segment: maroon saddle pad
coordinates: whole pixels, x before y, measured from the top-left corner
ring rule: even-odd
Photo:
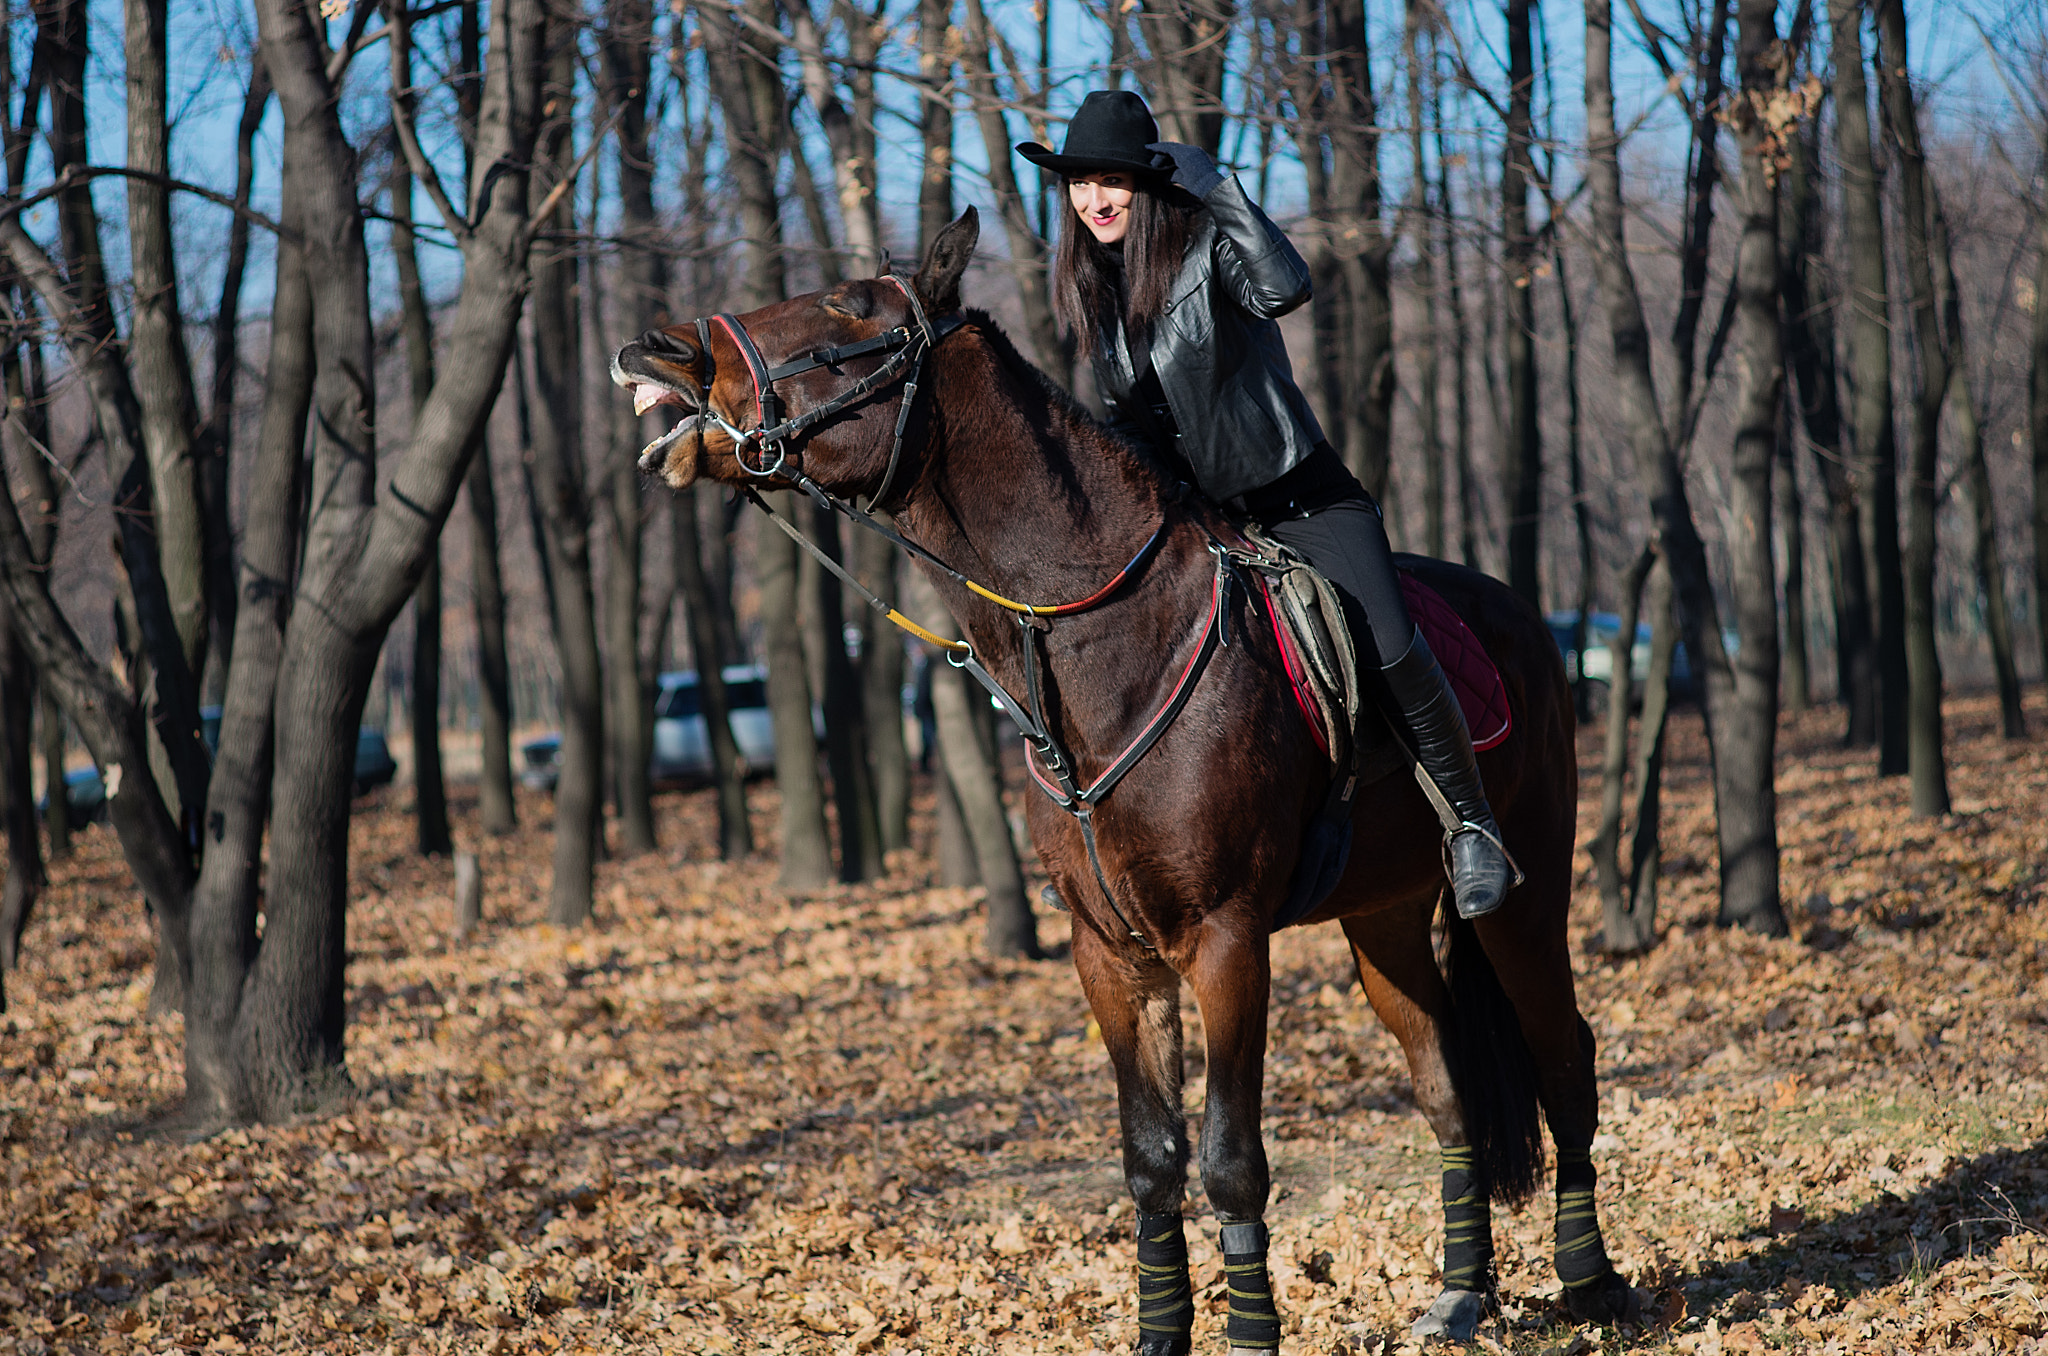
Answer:
[[[1434,589],[1405,573],[1399,579],[1410,615],[1421,629],[1463,709],[1475,750],[1491,749],[1506,739],[1512,730],[1512,713],[1499,671],[1467,624]]]

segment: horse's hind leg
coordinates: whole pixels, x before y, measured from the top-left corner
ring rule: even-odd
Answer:
[[[1555,1263],[1568,1309],[1576,1320],[1606,1322],[1632,1317],[1640,1300],[1607,1256],[1595,1205],[1596,1173],[1589,1153],[1599,1125],[1594,1036],[1578,1010],[1563,918],[1569,897],[1569,864],[1555,863],[1546,868],[1531,864],[1528,884],[1511,906],[1472,925],[1500,984],[1514,1008],[1538,1076],[1540,1098],[1557,1155]]]
[[[1178,976],[1161,960],[1134,965],[1114,953],[1088,928],[1076,927],[1073,945],[1076,968],[1113,1065],[1117,1084],[1125,1175],[1137,1212],[1140,1338],[1136,1356],[1183,1356],[1190,1351],[1194,1311],[1182,1212],[1189,1149],[1182,1096],[1183,1068]]]
[[[1375,1012],[1403,1046],[1419,1107],[1439,1141],[1442,1158],[1442,1197],[1445,1215],[1443,1292],[1411,1330],[1413,1336],[1467,1341],[1495,1298],[1489,1192],[1468,1134],[1464,1110],[1452,1075],[1447,1038],[1451,1012],[1451,996],[1431,950],[1430,921],[1435,906],[1431,902],[1410,904],[1343,921],[1363,987]]]

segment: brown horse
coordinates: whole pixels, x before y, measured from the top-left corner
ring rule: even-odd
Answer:
[[[1099,873],[1076,818],[1034,796],[1029,823],[1039,856],[1074,919],[1072,957],[1116,1070],[1126,1179],[1138,1210],[1140,1353],[1188,1352],[1193,1311],[1181,1214],[1188,1161],[1179,986],[1191,987],[1208,1039],[1200,1172],[1223,1231],[1233,1352],[1276,1349],[1281,1331],[1266,1276],[1265,1208],[1271,1183],[1259,1125],[1269,997],[1269,938],[1330,773],[1298,714],[1270,627],[1254,626],[1251,597],[1225,586],[1213,543],[1230,529],[1024,361],[985,314],[960,311],[959,282],[979,232],[971,210],[939,234],[915,279],[862,280],[711,323],[651,332],[617,352],[612,373],[641,406],[676,404],[686,417],[641,460],[677,490],[704,476],[739,486],[807,479],[836,496],[879,496],[901,533],[950,568],[927,569],[983,665],[1018,700],[1036,681],[1046,725],[1082,785],[1111,766],[1183,685],[1187,703],[1093,814]],[[1560,657],[1539,615],[1494,579],[1442,562],[1402,559],[1461,614],[1504,671],[1514,733],[1481,758],[1487,789],[1525,880],[1498,912],[1469,924],[1444,909],[1448,960],[1440,967],[1431,939],[1445,885],[1438,820],[1412,781],[1387,778],[1358,792],[1355,847],[1337,889],[1305,920],[1342,926],[1369,1002],[1403,1045],[1418,1102],[1442,1146],[1447,1227],[1443,1292],[1415,1330],[1464,1340],[1495,1298],[1488,1200],[1523,1200],[1542,1175],[1538,1104],[1557,1148],[1557,1268],[1574,1318],[1622,1318],[1639,1300],[1608,1262],[1592,1203],[1597,1101],[1592,1034],[1577,1009],[1566,941],[1576,789],[1572,710]],[[1017,617],[960,583],[961,575],[1006,598],[1087,599],[1135,563],[1107,598],[1054,620]],[[1210,644],[1218,593],[1223,596],[1224,643]]]

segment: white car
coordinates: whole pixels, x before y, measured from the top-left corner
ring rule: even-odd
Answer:
[[[656,701],[650,774],[655,784],[708,781],[713,773],[706,722],[702,714],[700,680],[694,671],[661,674]],[[767,772],[774,767],[773,724],[767,707],[766,668],[755,665],[733,665],[722,670],[731,729],[738,749],[743,775],[753,771]]]
[[[702,714],[699,676],[693,670],[661,674],[656,695],[650,777],[657,786],[709,782],[713,773],[706,722]],[[770,773],[774,766],[773,726],[767,706],[766,669],[757,665],[733,665],[723,669],[729,721],[737,745],[743,776]],[[560,779],[560,733],[550,733],[525,742],[520,749],[526,765],[521,773],[522,782],[535,789],[552,790]]]

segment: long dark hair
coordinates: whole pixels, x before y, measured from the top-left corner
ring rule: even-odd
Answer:
[[[1134,183],[1127,230],[1121,242],[1128,305],[1123,318],[1127,331],[1150,327],[1163,313],[1201,207],[1196,200],[1162,184],[1157,188],[1141,181]],[[1071,178],[1061,183],[1061,224],[1053,267],[1053,307],[1059,323],[1076,341],[1081,357],[1094,358],[1115,303],[1114,263],[1110,247],[1099,243],[1073,208],[1070,192]]]

